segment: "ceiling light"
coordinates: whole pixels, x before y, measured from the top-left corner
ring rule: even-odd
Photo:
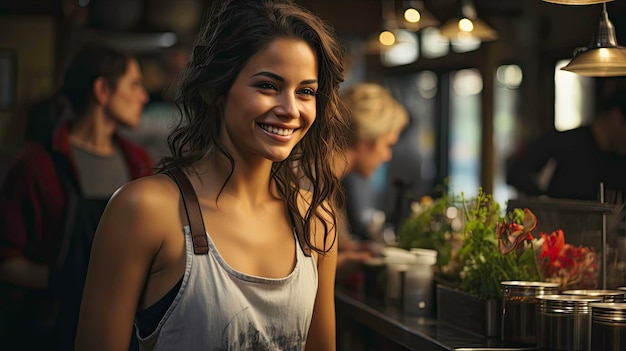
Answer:
[[[451,40],[465,40],[470,37],[484,41],[489,41],[496,40],[498,36],[497,32],[488,25],[477,16],[475,8],[471,0],[462,0],[461,15],[459,18],[451,19],[442,26],[440,30],[442,35],[446,36]]]
[[[404,18],[407,22],[412,23],[417,23],[421,20],[421,15],[419,11],[413,8],[409,8],[405,10],[404,14]]]
[[[542,1],[552,3],[556,4],[571,5],[586,5],[603,3],[608,2],[614,0],[544,0]]]
[[[610,21],[606,9],[606,4],[604,4],[598,28],[589,46],[578,48],[569,64],[560,69],[581,75],[595,77],[626,76],[626,48],[618,45],[616,38],[614,26]]]
[[[440,23],[425,7],[423,1],[417,1],[405,1],[404,3],[405,9],[402,15],[398,18],[398,22],[403,29],[415,31],[430,27],[438,26]]]
[[[381,63],[385,66],[395,66],[408,64],[416,61],[419,55],[418,42],[418,38],[413,32],[400,29],[395,32],[395,43],[386,50],[381,50],[380,55]]]
[[[385,30],[386,31],[382,31],[379,35],[379,41],[382,45],[389,46],[393,45],[395,42],[395,36],[391,31]]]

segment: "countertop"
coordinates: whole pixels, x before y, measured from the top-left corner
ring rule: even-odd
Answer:
[[[338,329],[343,327],[339,324],[349,320],[357,323],[372,332],[396,344],[402,349],[426,351],[431,350],[454,350],[458,351],[483,350],[533,350],[537,348],[503,342],[498,338],[488,339],[440,321],[432,317],[419,317],[408,315],[402,312],[400,308],[369,301],[361,294],[337,287],[335,297],[338,320]]]

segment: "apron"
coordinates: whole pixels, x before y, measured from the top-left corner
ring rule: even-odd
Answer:
[[[109,198],[85,198],[67,157],[52,150],[51,155],[56,167],[57,174],[66,192],[67,200],[66,217],[60,250],[54,267],[51,267],[49,285],[51,294],[58,308],[53,329],[60,344],[60,350],[74,350],[74,342],[78,321],[81,300],[87,272],[92,245],[96,230]]]

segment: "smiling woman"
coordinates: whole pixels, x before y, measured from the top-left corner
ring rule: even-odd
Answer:
[[[238,153],[255,154],[262,158],[278,162],[285,160],[297,144],[305,135],[315,120],[316,114],[317,66],[317,58],[311,47],[305,41],[292,39],[275,39],[263,50],[252,56],[235,81],[226,100],[224,114],[224,122],[221,133],[222,139],[228,149],[233,151],[232,155],[237,164],[243,156]],[[249,129],[241,126],[249,126]]]
[[[331,156],[343,150],[341,134],[346,127],[338,98],[338,88],[343,79],[342,52],[331,29],[310,12],[289,1],[232,0],[215,7],[200,32],[179,88],[177,103],[184,117],[168,139],[173,156],[162,160],[161,174],[122,186],[109,203],[96,235],[83,302],[77,341],[77,350],[124,350],[128,345],[130,327],[135,318],[140,344],[147,350],[258,350],[335,349],[334,283],[336,260],[336,203],[339,182],[331,170]],[[184,199],[197,198],[197,203],[182,204],[179,187],[186,190]],[[200,221],[188,221],[186,210],[200,214]],[[311,184],[306,190],[299,188],[303,177]],[[191,232],[198,225],[205,230]]]

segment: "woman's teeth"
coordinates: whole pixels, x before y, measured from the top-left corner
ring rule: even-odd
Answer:
[[[290,129],[278,128],[276,127],[263,124],[259,124],[260,127],[265,130],[271,133],[276,134],[282,136],[287,136],[292,135],[295,129]]]

